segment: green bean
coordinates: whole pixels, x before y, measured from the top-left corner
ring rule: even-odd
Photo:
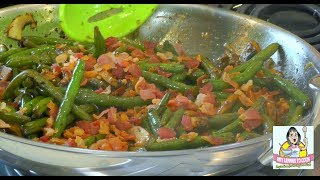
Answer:
[[[77,96],[76,103],[83,104],[94,104],[100,107],[110,107],[112,106],[126,109],[127,108],[132,108],[138,106],[142,106],[150,104],[151,103],[150,99],[145,101],[140,98],[140,96],[130,97],[121,97],[113,96],[105,94],[98,94],[96,93],[92,90],[84,88],[80,88],[78,93]],[[64,88],[62,88],[61,87],[62,93]]]
[[[20,68],[25,66],[38,65],[38,64],[51,65],[54,63],[49,55],[44,53],[45,54],[42,54],[26,55],[15,57],[17,56],[11,57],[13,56],[8,57],[7,61],[6,61],[5,65],[12,68]]]
[[[180,73],[178,74],[174,74],[169,78],[173,81],[176,81],[181,82],[185,80],[187,76],[186,73]]]
[[[22,86],[26,88],[28,88],[32,87],[33,83],[32,78],[27,77],[22,83]]]
[[[26,103],[32,100],[32,98],[30,94],[23,94],[19,104],[20,104],[20,107],[25,107]]]
[[[266,77],[269,77],[273,79],[273,81],[275,84],[277,86],[282,90],[288,94],[291,98],[295,99],[297,103],[301,104],[304,109],[308,109],[311,105],[311,101],[309,97],[303,92],[298,88],[289,80],[283,78],[278,75],[271,73],[271,71],[267,69],[264,68],[263,71]]]
[[[148,81],[156,84],[157,86],[158,84],[164,87],[179,91],[180,92],[185,93],[189,91],[190,91],[194,94],[197,94],[198,89],[197,88],[197,87],[184,84],[184,83],[179,82],[170,80],[170,79],[163,76],[146,71],[142,70],[142,76]]]
[[[20,73],[20,74],[15,76],[11,81],[4,92],[2,96],[2,99],[6,100],[14,96],[15,90],[18,89],[18,88],[22,83],[28,76],[27,77],[27,73]]]
[[[30,121],[31,119],[30,117],[23,115],[21,115],[16,112],[11,112],[13,111],[7,112],[3,111],[5,110],[0,110],[0,119],[9,124],[23,124]]]
[[[81,60],[78,60],[78,61],[72,75],[72,77],[69,84],[68,85],[64,98],[61,104],[60,105],[58,113],[54,123],[54,130],[55,128],[56,132],[53,137],[60,137],[67,125],[67,117],[69,113],[70,113],[72,109],[72,105],[73,105],[79,90],[81,81],[84,74],[85,66],[85,61]]]
[[[35,138],[38,138],[39,137],[38,134],[31,134],[26,136],[27,139],[31,139],[31,140]]]
[[[233,106],[231,110],[231,112],[238,112],[239,108],[243,107],[242,106],[242,104],[238,99],[237,101]]]
[[[239,114],[236,112],[232,113],[218,114],[217,114],[209,118],[208,121],[209,127],[212,128],[218,129],[223,127],[229,124],[233,121],[239,117]]]
[[[231,110],[234,105],[238,100],[238,96],[234,94],[230,95],[225,101],[223,101],[220,107],[217,111],[217,114],[223,114]]]
[[[291,98],[289,101],[289,111],[288,111],[286,120],[284,121],[284,125],[290,125],[289,122],[290,124],[290,120],[291,120],[294,113],[296,109],[297,105],[294,99]]]
[[[11,55],[21,52],[29,48],[18,48],[16,49],[12,49],[8,51],[4,52],[1,52],[0,55],[0,63],[3,63],[7,58],[8,57]]]
[[[87,147],[91,146],[91,145],[100,140],[105,138],[107,136],[104,134],[96,134],[98,135],[94,135],[84,139],[84,142]]]
[[[217,138],[222,139],[223,143],[224,144],[231,143],[235,142],[235,137],[233,133],[232,132],[228,132],[222,133],[212,132],[212,136],[215,138]]]
[[[160,120],[161,122],[160,118],[159,114],[158,114],[156,109],[152,108],[148,110],[148,114],[149,124],[151,128],[151,130],[154,136],[157,137],[158,135],[158,131],[160,127]]]
[[[194,140],[188,141],[188,139],[175,139],[166,141],[156,142],[151,143],[145,147],[149,151],[159,151],[174,150],[189,149],[203,147],[210,146],[210,143],[202,138],[201,136],[198,136],[193,139]]]
[[[44,98],[39,101],[34,107],[33,110],[33,114],[34,112],[33,116],[39,118],[48,108],[47,109],[47,104],[51,101],[53,101],[53,98],[51,97],[46,97],[48,98]]]
[[[303,114],[303,109],[301,105],[298,105],[295,110],[290,120],[289,119],[289,124],[287,125],[292,125],[299,121],[301,118]]]
[[[56,49],[55,45],[42,45],[44,46],[40,46],[36,48],[32,48],[24,50],[20,52],[13,54],[7,57],[10,58],[15,58],[24,56],[29,55],[41,54],[42,53],[48,51],[54,50]]]
[[[244,132],[242,132],[238,135],[237,136],[237,137],[238,140],[236,141],[240,142],[246,140],[252,139],[260,136],[261,135],[253,132],[242,131]]]
[[[173,114],[173,113],[170,108],[167,108],[163,114],[161,118],[161,121],[160,126],[164,126],[169,120]]]
[[[179,125],[178,126],[175,130],[177,134],[176,136],[179,137],[184,134],[188,134],[187,133],[181,124]]]
[[[243,130],[242,126],[243,122],[240,118],[237,118],[236,120],[229,124],[219,130],[218,129],[218,133],[230,132],[237,133],[242,131]],[[262,97],[256,100],[251,108],[253,108],[259,111],[260,112],[263,108],[266,101],[264,97]]]
[[[213,91],[214,95],[215,93],[216,98],[220,99],[224,99],[228,98],[231,94],[232,93],[229,93],[221,91]]]
[[[158,105],[157,104],[156,110],[158,114],[162,114],[165,110],[168,102],[170,98],[171,94],[170,92],[167,92],[162,98]]]
[[[105,40],[98,27],[96,25],[94,28],[94,47],[95,47],[93,55],[95,58],[99,58],[98,57],[106,52],[106,47]]]
[[[268,115],[263,112],[262,111],[261,115],[264,122],[265,129],[267,133],[272,133],[273,131],[274,122],[273,121]]]
[[[107,88],[108,84],[104,81],[96,78],[92,78],[88,79],[88,81],[85,87],[87,87],[93,90],[96,90],[100,88],[100,87],[104,89]]]
[[[84,105],[79,105],[79,108],[88,113],[89,114],[91,114],[98,113],[99,109],[96,105],[92,104],[82,104]]]
[[[141,121],[141,125],[140,123],[141,127],[142,127],[148,131],[149,132],[151,132],[152,131],[149,123],[150,122],[148,118],[149,118],[148,115],[144,115],[140,118],[143,119]]]
[[[211,79],[217,79],[218,77],[219,68],[218,70],[217,68],[213,63],[213,62],[208,59],[204,57],[200,56],[201,58],[201,66],[209,75]]]
[[[264,49],[263,49],[255,55],[248,61],[236,67],[231,70],[230,69],[230,73],[238,72],[242,72],[246,70],[248,67],[254,65],[252,64],[256,64],[256,61],[260,60],[265,61],[269,59],[278,49],[279,48],[279,44],[277,43],[273,43],[269,45]]]
[[[42,117],[44,118],[37,119],[30,122],[26,123],[23,125],[22,126],[23,131],[24,135],[28,135],[36,133],[41,131],[46,124],[47,122],[48,117]]]
[[[37,103],[41,101],[41,100],[45,98],[45,97],[42,96],[38,96],[28,102],[23,105],[25,106],[21,106],[21,107],[26,109],[25,114],[29,116],[32,112]]]
[[[187,75],[187,78],[192,81],[195,82],[196,82],[197,79],[202,76],[205,75],[205,72],[201,69],[198,68],[194,70],[191,74]]]
[[[173,73],[180,73],[184,71],[185,70],[185,66],[184,64],[176,63],[146,63],[142,62],[144,63],[138,63],[139,66],[142,70],[149,71],[149,69],[154,68],[160,67],[162,70]]]
[[[164,52],[170,52],[176,56],[178,56],[178,54],[175,49],[173,45],[167,40],[165,41],[164,41],[162,49]]]
[[[39,45],[29,39],[28,39],[24,37],[22,38],[22,42],[25,47],[34,48],[39,47]]]
[[[51,38],[47,37],[33,36],[24,36],[23,39],[26,40],[27,40],[35,44],[39,45],[46,44],[53,45],[60,44],[75,45],[77,42],[73,40],[64,39],[60,38]]]
[[[183,108],[179,108],[179,109],[175,111],[171,117],[168,122],[164,127],[169,128],[175,129],[181,122],[183,115],[185,111],[185,109]]]
[[[143,51],[145,50],[144,45],[139,41],[137,40],[139,39],[134,39],[134,40],[130,38],[126,37],[122,37],[118,38],[121,39],[119,40],[129,45],[135,46],[134,47],[139,49]]]

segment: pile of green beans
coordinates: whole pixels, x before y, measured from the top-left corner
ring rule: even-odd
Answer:
[[[179,58],[179,54],[174,45],[167,41],[155,47],[152,52],[139,41],[125,37],[119,38],[122,45],[112,52],[116,54],[125,52],[129,54],[133,52],[129,47],[150,52],[141,54],[145,57],[136,62],[142,77],[148,84],[153,84],[164,94],[155,107],[151,99],[144,100],[140,94],[127,96],[109,93],[97,93],[96,90],[109,88],[113,91],[118,89],[121,84],[127,89],[136,89],[135,85],[131,82],[127,83],[115,78],[117,85],[113,85],[99,76],[92,78],[85,79],[86,61],[82,59],[77,59],[76,64],[67,83],[61,84],[60,76],[53,80],[43,75],[46,70],[52,70],[51,66],[55,64],[57,56],[70,50],[94,57],[96,60],[111,49],[106,45],[106,40],[96,26],[94,32],[94,43],[80,43],[69,39],[51,38],[46,38],[34,36],[25,36],[22,40],[24,47],[15,49],[0,53],[0,63],[7,67],[12,68],[12,74],[9,84],[1,95],[1,101],[6,102],[7,108],[0,109],[0,119],[9,124],[19,125],[24,137],[29,138],[40,137],[44,132],[44,128],[51,119],[49,103],[57,104],[58,111],[54,120],[53,128],[55,131],[52,137],[63,138],[65,130],[75,125],[76,121],[95,121],[93,114],[99,114],[104,110],[111,107],[116,107],[118,112],[138,107],[142,109],[144,113],[140,118],[142,124],[136,124],[148,131],[148,140],[143,147],[135,147],[134,141],[129,143],[129,149],[136,149],[150,151],[180,150],[185,149],[200,148],[237,142],[254,138],[267,133],[272,133],[273,125],[291,125],[297,123],[311,106],[311,101],[309,97],[289,80],[272,72],[265,64],[278,49],[280,45],[276,43],[272,43],[254,55],[251,59],[236,66],[226,73],[235,75],[230,78],[240,86],[252,80],[254,89],[260,90],[265,87],[270,91],[278,87],[280,94],[273,96],[277,100],[284,98],[288,102],[287,111],[280,118],[284,118],[282,122],[275,121],[266,107],[270,100],[265,96],[256,98],[250,106],[244,104],[231,85],[222,78],[223,69],[218,68],[215,62],[206,57],[198,55],[191,58],[199,61],[199,66],[193,69],[188,69],[188,64]],[[182,95],[195,104],[204,85],[212,85],[212,89],[215,113],[211,116],[198,110],[190,110],[188,106],[171,107],[177,95]],[[243,127],[244,122],[240,113],[247,110],[257,110],[261,118],[262,124],[250,131]],[[107,138],[108,134],[98,134],[87,136],[82,140],[87,148],[98,141]],[[150,54],[164,53],[170,51],[173,58],[165,60],[158,58],[158,62],[151,62],[152,57]],[[159,129],[176,133],[173,138],[162,140]],[[161,74],[160,70],[166,72],[167,77]],[[191,124],[192,130],[184,127]],[[18,104],[18,107],[14,107],[9,104]],[[82,87],[82,82],[88,82]],[[63,46],[57,48],[58,44]]]

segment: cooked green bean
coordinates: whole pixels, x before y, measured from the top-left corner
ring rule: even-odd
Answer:
[[[160,126],[164,126],[169,120],[173,114],[173,113],[170,108],[167,108],[163,114],[161,118],[161,121]]]
[[[218,77],[218,74],[219,70],[213,63],[213,62],[206,58],[201,56],[201,67],[209,74],[210,78],[215,79],[219,78]]]
[[[158,131],[160,127],[160,117],[156,109],[152,108],[153,109],[149,109],[148,114],[149,126],[150,124],[151,130],[152,132],[155,137],[159,136],[158,135]]]
[[[54,128],[56,132],[53,137],[60,137],[67,125],[67,117],[71,111],[72,109],[72,105],[73,105],[79,90],[81,81],[84,74],[85,68],[85,61],[81,60],[78,60],[77,64],[73,72],[71,80],[68,86],[62,102],[60,105],[58,113],[54,123]]]
[[[16,49],[12,49],[8,51],[4,52],[1,52],[0,55],[0,63],[6,62],[5,61],[7,58],[8,57],[11,55],[21,52],[29,48],[18,48]]]
[[[222,139],[223,143],[224,144],[231,143],[235,142],[235,137],[233,133],[231,132],[226,132],[222,133],[212,132],[212,135],[214,138],[218,138]]]
[[[261,115],[264,122],[265,129],[267,133],[272,133],[273,131],[274,122],[273,121],[268,115],[263,112],[262,111]]]
[[[166,107],[167,104],[170,98],[171,94],[170,92],[167,92],[162,98],[157,107],[156,106],[156,110],[159,115],[163,113],[165,111]]]
[[[40,132],[46,124],[47,122],[48,117],[42,117],[44,118],[37,119],[30,122],[26,123],[22,126],[23,132],[25,135],[29,135],[35,133]]]
[[[287,114],[287,117],[284,122],[284,125],[289,125],[290,121],[291,120],[294,113],[296,109],[297,105],[294,99],[291,98],[289,101],[289,110]]]
[[[89,137],[85,139],[84,138],[84,142],[87,147],[91,146],[91,145],[100,140],[105,138],[107,136],[104,134],[96,134],[98,135],[94,135]]]
[[[218,129],[223,127],[229,124],[240,116],[239,115],[237,112],[232,112],[234,113],[217,114],[213,116],[208,119],[208,124],[210,128],[213,128]]]
[[[98,27],[96,25],[94,28],[94,47],[95,47],[93,55],[96,59],[97,58],[101,55],[105,53],[106,49],[105,38],[104,40],[103,36],[100,31]]]
[[[252,139],[260,136],[262,135],[252,132],[251,132],[244,131],[240,133],[237,137],[237,138],[239,142],[242,141]]]
[[[31,119],[30,117],[23,115],[21,115],[16,112],[11,112],[13,111],[7,112],[3,110],[0,110],[0,119],[9,124],[23,124],[30,121]]]
[[[303,114],[303,109],[301,105],[298,105],[295,110],[293,114],[292,115],[291,119],[289,119],[289,124],[291,124],[289,125],[294,124],[300,120]]]
[[[185,111],[185,109],[184,108],[180,108],[174,112],[173,113],[173,114],[167,123],[164,127],[169,128],[175,129],[181,122],[183,115]]]
[[[198,136],[193,139],[194,140],[189,141],[186,139],[177,139],[164,141],[151,143],[145,147],[149,151],[159,151],[174,150],[189,149],[203,147],[210,146],[210,143],[202,138],[201,136]]]
[[[52,97],[49,97],[41,99],[34,107],[33,110],[33,116],[38,118],[42,116],[42,115],[48,108],[47,109],[47,104],[51,101],[53,101],[53,98]]]
[[[311,101],[309,97],[292,83],[291,81],[283,78],[278,75],[271,73],[270,70],[264,68],[263,71],[266,77],[269,77],[273,79],[273,81],[275,84],[277,86],[282,90],[288,94],[291,98],[295,99],[297,103],[301,104],[304,109],[308,109],[311,105]]]
[[[198,90],[197,87],[184,84],[184,83],[179,82],[170,80],[170,79],[163,76],[146,71],[142,70],[142,76],[148,81],[156,84],[157,86],[158,84],[164,87],[179,91],[179,92],[186,93],[187,91],[191,91],[192,93],[196,94]]]
[[[29,116],[32,112],[37,103],[41,101],[41,100],[45,98],[46,97],[40,96],[38,96],[28,102],[24,104],[25,105],[20,107],[25,108],[26,112],[25,110],[25,114]]]
[[[185,72],[184,74],[183,72],[178,74],[174,74],[169,78],[173,81],[176,81],[181,82],[185,80],[187,76]]]
[[[156,68],[158,67],[165,71],[173,73],[180,73],[184,71],[185,70],[185,66],[184,64],[176,63],[146,63],[142,62],[144,63],[138,63],[139,67],[143,70],[147,71],[152,68]]]

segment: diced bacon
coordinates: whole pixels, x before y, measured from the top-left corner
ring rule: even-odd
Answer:
[[[84,56],[83,53],[73,53],[73,56],[78,59],[80,59]]]
[[[75,139],[73,139],[69,138],[65,143],[66,146],[72,147],[76,147],[77,146],[77,142],[76,144]]]
[[[215,146],[223,144],[223,139],[222,138],[214,137],[210,135],[208,136],[202,136],[202,139],[210,143],[211,145]]]
[[[213,85],[210,83],[205,84],[203,87],[201,87],[199,92],[204,94],[209,93],[213,91]]]
[[[121,44],[117,38],[115,37],[108,37],[105,41],[106,47],[107,45],[107,50],[111,52],[112,51],[116,50],[117,48],[121,46]]]
[[[96,58],[92,57],[94,56],[89,56],[88,60],[85,61],[85,69],[86,71],[90,71],[94,69],[94,66],[97,62]]]
[[[57,105],[51,101],[47,104],[47,106],[49,109],[49,116],[53,119],[55,119],[57,115],[59,109]]]
[[[194,69],[198,67],[200,65],[200,61],[190,58],[191,59],[189,59],[185,61],[183,61],[186,67],[190,69]]]
[[[258,127],[262,124],[262,120],[259,111],[258,111],[255,109],[248,109],[242,114],[238,117],[244,121],[243,125],[242,125],[245,130],[250,131]]]
[[[11,126],[2,120],[0,118],[0,128],[10,128]]]
[[[191,100],[186,97],[179,94],[178,94],[175,99],[173,99],[169,100],[168,104],[166,105],[169,107],[174,111],[178,108],[182,108],[181,107],[191,110],[193,110],[197,109],[197,106],[194,104],[193,104]]]
[[[114,76],[118,79],[123,79],[125,77],[125,73],[123,69],[123,68],[118,65],[116,65],[115,68],[112,69],[111,74]]]
[[[232,70],[234,67],[231,65],[229,65],[224,68],[224,72],[228,72]]]
[[[222,76],[222,80],[225,82],[226,82],[232,86],[232,87],[237,88],[239,87],[239,84],[231,79],[230,75],[228,73],[224,72]]]
[[[98,88],[100,89],[95,90],[95,93],[102,94],[100,93],[104,92],[104,89],[100,87]]]
[[[147,49],[154,50],[157,45],[156,43],[148,41],[144,41],[144,44],[143,42],[145,49]]]
[[[134,64],[131,64],[128,70],[128,72],[134,76],[135,77],[139,77],[143,74],[142,73],[138,65]]]
[[[160,129],[159,127],[158,134],[160,139],[168,139],[176,137],[176,132],[171,128],[167,128],[161,127]]]
[[[161,60],[165,61],[173,58],[173,56],[172,52],[167,52],[163,53],[157,52],[156,56],[157,54],[158,58],[159,56]]]
[[[115,124],[115,123],[117,120],[117,115],[116,117],[117,109],[115,107],[111,107],[110,109],[109,107],[108,118],[108,119],[111,124]]]
[[[50,138],[49,136],[43,135],[45,136],[42,136],[38,139],[43,142],[48,142]]]
[[[252,106],[253,104],[253,102],[240,90],[236,90],[234,94],[238,95],[240,102],[244,105],[248,107],[248,106]]]
[[[216,114],[216,109],[215,109],[213,104],[205,102],[202,104],[201,104],[200,108],[199,108],[202,113],[209,115],[211,115],[211,116]]]
[[[51,67],[53,71],[53,72],[55,75],[59,75],[61,72],[61,67],[56,63],[54,63]]]
[[[117,120],[115,124],[116,124],[117,129],[118,129],[122,131],[124,131],[130,129],[132,126],[132,124],[125,120],[120,120],[122,119],[118,120]]]
[[[186,131],[192,131],[193,129],[192,122],[191,121],[191,117],[189,116],[183,115],[181,122],[181,123],[183,127]]]
[[[180,55],[184,55],[185,53],[181,44],[177,43],[173,45],[175,49],[176,52]]]
[[[145,55],[143,51],[139,49],[134,49],[131,53],[131,55],[132,57],[140,59],[144,59],[145,57]]]
[[[86,85],[88,81],[88,78],[83,78],[82,82],[80,84],[81,87]]]
[[[121,141],[119,137],[113,137],[115,138],[110,138],[108,139],[110,146],[111,146],[113,151],[127,151],[128,149],[128,143],[126,142]]]
[[[98,120],[96,121],[91,122],[85,121],[79,121],[75,124],[79,127],[85,131],[85,133],[93,135],[95,135],[99,133],[100,126],[100,122]]]
[[[97,116],[94,115],[95,120],[96,119],[99,119],[109,112],[109,109],[107,109],[103,111]]]
[[[144,100],[152,99],[156,98],[156,96],[152,91],[151,89],[144,89],[146,90],[141,89],[139,93],[141,98]]]
[[[116,58],[113,53],[108,52],[108,53],[100,55],[97,60],[97,63],[101,66],[106,65],[104,64],[108,64],[112,67],[110,68],[114,68],[115,66]]]
[[[156,69],[159,75],[166,77],[169,77],[173,74],[165,71],[164,71],[159,67],[156,68]]]

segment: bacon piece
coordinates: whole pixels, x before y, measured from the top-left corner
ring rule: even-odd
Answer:
[[[158,134],[161,140],[162,139],[168,139],[176,137],[176,132],[171,128],[167,128],[161,127],[160,129],[159,127]]]
[[[238,117],[244,121],[243,126],[242,124],[243,128],[247,131],[250,131],[258,127],[262,124],[262,119],[258,110],[254,109],[248,109],[242,114]]]
[[[191,118],[190,116],[183,115],[181,122],[181,123],[183,127],[186,131],[192,131],[193,129]]]
[[[131,64],[128,70],[128,72],[134,76],[135,77],[141,77],[142,73],[138,65],[134,64]]]
[[[159,75],[161,75],[165,77],[169,77],[173,74],[165,71],[164,71],[159,67],[156,68],[156,69]]]
[[[109,52],[110,53],[103,54],[98,57],[97,62],[100,66],[102,66],[106,64],[108,64],[112,67],[110,68],[114,68],[115,67],[116,57],[113,55],[115,54],[113,54]]]
[[[202,94],[211,93],[213,90],[213,85],[210,83],[205,84],[203,87],[200,88],[199,93],[204,93]]]

